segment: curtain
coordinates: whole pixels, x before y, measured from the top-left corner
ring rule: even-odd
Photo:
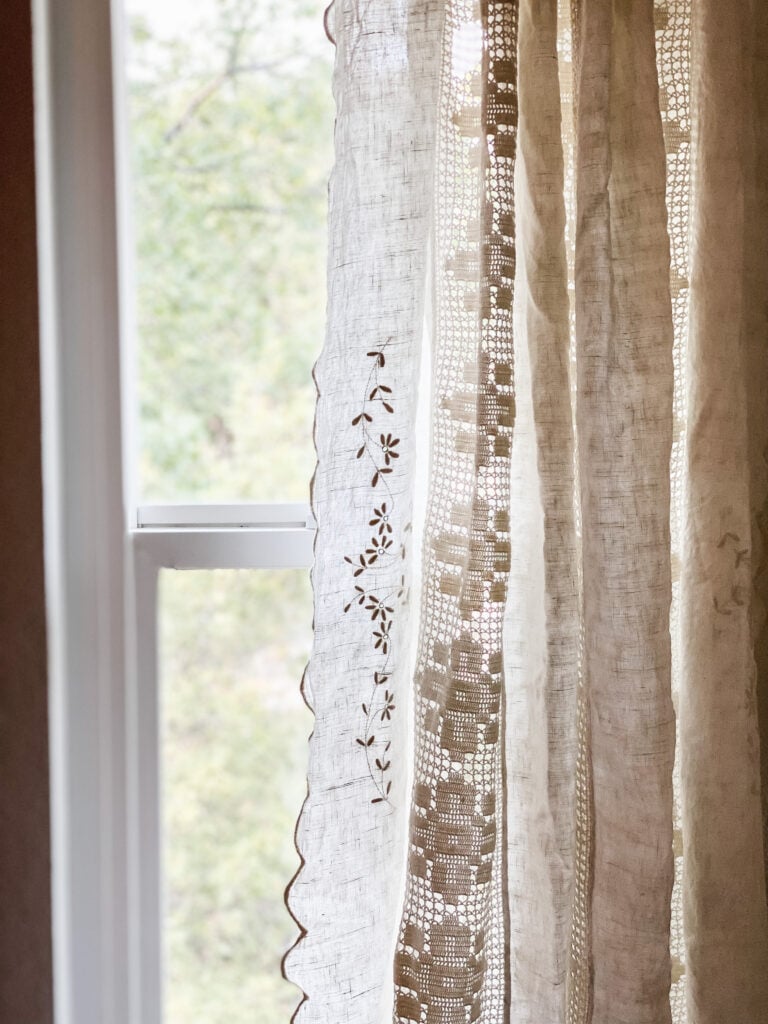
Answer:
[[[768,7],[754,0],[336,0],[325,16],[335,46],[336,162],[329,185],[328,335],[316,367],[314,645],[302,688],[315,717],[309,748],[308,794],[295,834],[302,865],[286,896],[301,933],[283,968],[302,993],[297,1024],[764,1024],[768,1019],[768,615]]]

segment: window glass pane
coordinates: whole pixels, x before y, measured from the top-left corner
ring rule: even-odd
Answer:
[[[315,399],[310,370],[320,346],[324,325],[327,180],[331,161],[333,111],[330,83],[333,48],[322,30],[322,3],[306,0],[125,0],[127,88],[136,324],[140,500],[148,501],[306,500],[314,459],[311,430]]]
[[[300,696],[299,684],[311,637],[310,584],[306,570],[194,571],[164,570],[160,582],[161,756],[163,823],[165,1024],[269,1024],[289,1020],[301,994],[281,977],[280,958],[298,935],[282,895],[299,864],[292,833],[306,790],[307,739],[312,727],[311,715]]]

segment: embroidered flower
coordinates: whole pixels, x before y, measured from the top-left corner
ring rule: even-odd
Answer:
[[[380,616],[382,621],[386,621],[388,617],[393,614],[395,608],[387,605],[375,595],[372,594],[367,597],[366,609],[371,612],[371,617],[375,622]]]
[[[387,503],[383,502],[380,508],[374,508],[373,517],[368,524],[371,526],[378,526],[378,534],[386,533],[391,534],[393,529],[390,520],[390,516],[388,510]]]
[[[391,720],[391,712],[397,709],[393,699],[393,694],[386,690],[384,696],[385,705],[381,712],[381,720]]]
[[[375,649],[381,649],[383,654],[387,654],[389,650],[391,621],[386,622],[382,621],[377,630],[373,631],[374,645]]]
[[[390,460],[399,458],[399,452],[394,450],[401,441],[397,438],[393,437],[391,433],[380,435],[380,444],[386,466],[390,466]]]
[[[368,565],[374,564],[377,559],[386,555],[393,542],[389,539],[385,537],[380,536],[378,537],[373,537],[365,551],[365,555],[368,556]]]

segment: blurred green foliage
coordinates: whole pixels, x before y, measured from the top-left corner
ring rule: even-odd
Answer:
[[[301,994],[280,976],[280,959],[298,932],[283,903],[283,890],[299,865],[292,834],[306,789],[306,750],[312,718],[298,691],[311,631],[310,589],[307,573],[301,570],[170,572],[161,574],[162,763],[163,767],[165,870],[165,984],[166,1024],[287,1024]]]
[[[306,501],[314,459],[311,431],[315,399],[310,369],[321,344],[325,309],[326,190],[332,150],[331,47],[322,33],[322,5],[299,0],[197,0],[201,21],[173,34],[147,15],[130,18],[127,65],[135,266],[140,490],[143,502],[255,500]],[[298,690],[311,639],[311,598],[306,571],[163,572],[161,586],[162,757],[164,818],[166,1024],[287,1024],[300,995],[280,975],[280,958],[297,934],[281,897],[298,864],[292,834],[305,789],[307,737],[312,723]]]
[[[136,260],[140,461],[140,485],[143,501],[306,500],[314,457],[311,441],[314,400],[311,367],[321,344],[325,315],[326,199],[332,147],[331,47],[322,33],[322,5],[299,0],[279,5],[266,0],[221,0],[211,3],[209,21],[181,38],[156,38],[146,18],[132,21],[129,66],[129,97]]]

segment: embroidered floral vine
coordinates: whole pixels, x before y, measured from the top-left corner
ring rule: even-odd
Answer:
[[[398,448],[401,440],[390,431],[373,424],[394,413],[392,388],[379,378],[385,368],[387,340],[380,348],[366,353],[372,362],[359,413],[352,419],[352,425],[360,428],[360,444],[355,457],[369,461],[372,473],[370,487],[381,494],[381,499],[374,502],[368,524],[373,534],[361,552],[345,558],[352,568],[354,590],[343,611],[347,614],[354,606],[369,616],[371,623],[371,648],[379,663],[372,672],[370,694],[361,704],[361,734],[355,740],[365,753],[368,773],[376,793],[371,803],[390,803],[392,758],[390,732],[393,713],[398,709],[391,686],[394,618],[398,609],[406,604],[408,597],[404,574],[394,572],[395,566],[406,558],[405,538],[411,528],[410,523],[397,530],[396,503],[388,479],[400,454]]]

